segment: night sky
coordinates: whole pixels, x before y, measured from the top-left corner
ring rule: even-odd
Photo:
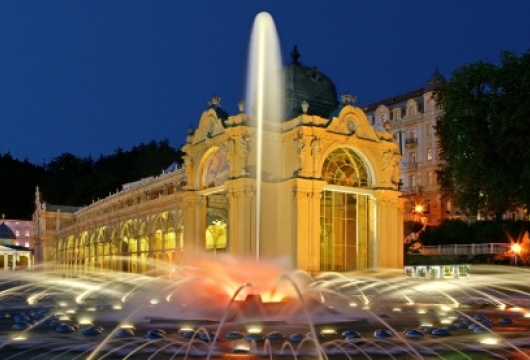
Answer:
[[[126,151],[141,143],[166,139],[177,149],[184,143],[188,125],[198,125],[199,118],[213,94],[222,95],[222,108],[231,114],[237,113],[237,102],[244,97],[248,44],[254,17],[261,11],[269,11],[274,18],[280,39],[284,65],[291,61],[289,54],[296,43],[301,54],[300,62],[307,66],[315,66],[335,82],[339,96],[347,91],[356,96],[361,105],[423,86],[436,68],[447,78],[457,68],[467,63],[482,60],[497,62],[502,51],[512,51],[520,54],[530,49],[530,0],[454,0],[358,1],[348,0],[319,1],[303,0],[254,1],[114,0],[49,0],[43,1],[7,0],[0,3],[0,155],[9,151],[14,158],[40,164],[66,152],[79,156],[111,155],[119,146]]]

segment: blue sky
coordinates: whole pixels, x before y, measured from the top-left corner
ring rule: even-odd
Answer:
[[[268,11],[274,18],[280,39],[284,65],[290,62],[289,53],[296,43],[301,54],[300,63],[309,66],[316,66],[335,82],[339,95],[348,92],[358,96],[358,104],[365,104],[423,86],[436,67],[446,77],[463,64],[481,60],[496,62],[502,51],[526,52],[530,47],[530,1],[524,0],[440,0],[372,1],[336,0],[327,2],[310,0],[264,1],[98,0],[38,0],[0,1],[0,120],[1,128],[0,153],[8,153],[21,160],[25,158],[38,164],[67,152],[80,156],[110,155],[119,147],[126,150],[145,141],[168,139],[175,148],[184,143],[188,125],[195,125],[213,94],[222,95],[222,107],[230,114],[237,114],[237,102],[244,97],[248,42],[254,17],[261,11]]]

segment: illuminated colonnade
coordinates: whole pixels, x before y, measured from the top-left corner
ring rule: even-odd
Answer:
[[[88,206],[69,212],[45,203],[37,190],[34,220],[37,241],[36,256],[39,262],[56,261],[59,269],[75,273],[99,269],[143,273],[153,272],[157,265],[168,263],[172,266],[182,264],[198,251],[221,253],[250,258],[255,257],[269,258],[288,257],[295,267],[311,272],[403,267],[403,202],[397,189],[399,178],[399,153],[389,131],[373,129],[360,109],[346,102],[328,119],[313,115],[304,114],[282,123],[280,129],[268,130],[264,136],[264,144],[278,148],[279,158],[270,162],[262,184],[262,212],[256,211],[256,198],[254,129],[245,113],[224,118],[217,104],[203,113],[197,127],[186,140],[183,168],[125,185],[122,190]],[[261,241],[256,241],[256,216],[261,216]]]

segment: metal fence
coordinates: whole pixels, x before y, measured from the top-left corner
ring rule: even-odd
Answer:
[[[423,246],[418,249],[421,255],[468,255],[491,254],[503,253],[510,250],[511,244],[507,243],[482,243],[480,244],[453,244],[447,245],[427,246]]]

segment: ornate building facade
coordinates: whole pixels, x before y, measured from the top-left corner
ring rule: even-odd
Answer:
[[[252,121],[241,106],[240,113],[230,116],[221,108],[220,98],[215,97],[200,118],[197,128],[191,130],[182,149],[185,153],[183,168],[125,185],[122,190],[83,208],[62,210],[46,203],[37,189],[34,219],[37,257],[39,262],[56,261],[58,267],[66,271],[81,272],[91,269],[108,269],[139,273],[156,271],[158,264],[179,264],[192,261],[197,252],[222,253],[238,257],[261,259],[288,258],[294,267],[310,272],[363,270],[381,268],[401,268],[403,264],[403,226],[404,204],[398,190],[401,154],[389,129],[373,127],[363,111],[354,105],[351,96],[343,96],[342,103],[338,104],[334,85],[323,73],[300,64],[296,55],[292,64],[286,67],[286,96],[289,106],[285,121],[267,126],[262,137],[265,147],[276,150],[265,154],[261,184],[257,182],[257,133]]]
[[[0,225],[0,270],[31,270],[34,264],[33,247],[33,225],[31,221],[17,220],[6,220],[2,214],[2,219]]]
[[[406,201],[405,220],[425,222],[429,225],[437,225],[444,219],[461,217],[460,212],[451,206],[450,200],[443,197],[437,179],[436,171],[440,163],[438,143],[435,130],[436,121],[443,111],[435,100],[434,93],[446,79],[436,70],[429,79],[426,85],[398,95],[362,107],[372,124],[377,127],[387,122],[399,147],[399,152],[402,156],[400,163],[402,168],[400,189]]]

